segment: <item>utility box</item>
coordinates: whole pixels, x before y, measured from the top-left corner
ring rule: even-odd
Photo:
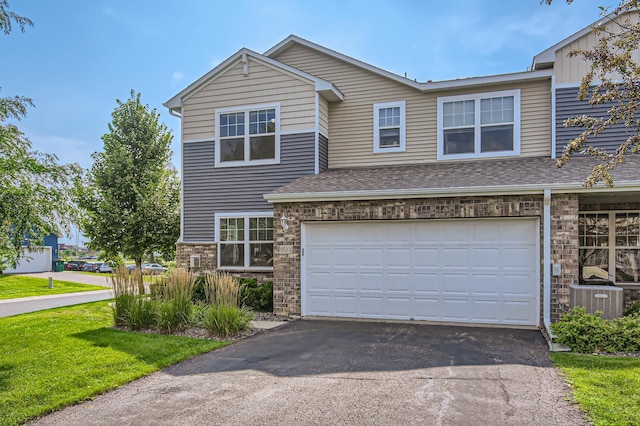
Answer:
[[[624,302],[623,289],[618,287],[610,286],[584,285],[570,285],[570,304],[571,308],[578,306],[582,306],[586,308],[586,312],[592,314],[598,311],[603,312],[602,318],[607,319],[619,318],[623,316]]]
[[[190,258],[190,267],[193,268],[200,268],[200,255],[191,255]]]

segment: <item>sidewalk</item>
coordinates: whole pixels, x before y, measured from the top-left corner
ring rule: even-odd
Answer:
[[[0,300],[0,317],[5,317],[43,310],[51,309],[60,307],[111,299],[114,297],[112,290],[99,290],[93,291],[43,296],[38,296]]]

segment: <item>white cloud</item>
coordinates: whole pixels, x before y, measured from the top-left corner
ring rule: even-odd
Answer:
[[[174,71],[172,75],[173,81],[176,82],[180,82],[184,77],[183,73],[178,71]]]

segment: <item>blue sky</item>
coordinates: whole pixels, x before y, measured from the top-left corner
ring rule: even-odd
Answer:
[[[265,1],[69,0],[46,1],[28,0],[8,0],[11,10],[32,20],[35,25],[22,33],[16,29],[8,36],[0,35],[2,62],[0,69],[0,96],[24,95],[32,98],[36,106],[18,126],[31,140],[35,149],[54,154],[64,163],[76,162],[86,168],[91,166],[90,153],[102,150],[101,136],[106,132],[117,99],[126,100],[132,88],[142,94],[142,101],[158,111],[174,135],[174,164],[180,168],[179,120],[169,114],[161,104],[244,46],[261,53],[293,34],[392,72],[422,81],[440,80],[523,71],[530,65],[534,55],[597,20],[600,12],[599,7],[617,4],[609,0],[577,0],[571,5],[557,0],[549,7],[536,0],[358,1]]]

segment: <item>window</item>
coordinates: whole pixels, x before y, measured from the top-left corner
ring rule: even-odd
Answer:
[[[280,154],[279,143],[279,104],[259,106],[216,110],[216,147],[215,166],[230,166],[252,164],[271,164],[278,163]]]
[[[393,152],[401,152],[406,150],[405,133],[405,101],[374,104],[374,153]]]
[[[438,148],[437,159],[443,159],[490,157],[513,155],[520,155],[520,90],[507,91],[460,96],[444,97],[438,98]]]
[[[218,252],[218,267],[225,269],[271,269],[273,265],[273,220],[272,213],[236,214],[225,213],[217,216],[217,239],[219,243]]]
[[[582,274],[581,281],[611,280],[617,283],[640,283],[640,212],[605,212],[603,213],[584,213],[579,215],[579,255],[580,269]]]

